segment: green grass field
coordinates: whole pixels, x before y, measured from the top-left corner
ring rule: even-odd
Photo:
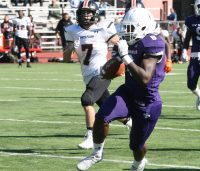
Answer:
[[[80,104],[80,97],[84,89],[79,64],[70,64],[57,63],[53,64],[33,64],[33,68],[26,68],[25,65],[21,68],[17,68],[17,64],[0,64],[0,171],[76,171],[76,164],[81,158],[90,154],[91,150],[83,150],[77,149],[77,144],[82,141],[85,130],[85,116]],[[149,150],[147,156],[149,163],[144,171],[193,171],[200,170],[200,112],[196,111],[195,107],[196,97],[187,89],[186,82],[186,76],[187,64],[177,65],[173,65],[173,72],[166,77],[160,88],[160,92],[163,100],[163,111],[156,128],[152,135],[148,141]],[[128,171],[132,162],[132,155],[129,149],[129,131],[117,121],[112,123],[110,130],[110,134],[106,141],[104,156],[104,161],[94,166],[90,171]],[[109,90],[113,91],[122,83],[124,78],[120,77],[113,80]]]

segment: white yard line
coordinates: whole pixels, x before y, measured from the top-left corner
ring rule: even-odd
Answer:
[[[45,79],[47,78],[41,79],[43,78],[39,79],[40,78],[36,79],[30,78],[31,79],[27,78],[7,78],[1,77],[0,80],[3,81],[54,81],[69,82],[83,82],[83,80],[79,79],[81,80],[77,80],[73,79],[74,80],[70,79]]]
[[[14,87],[8,86],[10,87],[0,87],[0,89],[6,89],[21,90],[28,90],[43,91],[68,91],[72,92],[70,91],[77,92],[81,92],[85,91],[82,89],[78,89],[74,88],[75,89],[63,88],[49,88],[33,87]],[[169,91],[161,90],[160,93],[175,94],[180,94],[178,95],[185,94],[192,94],[189,90],[188,92],[182,91]],[[112,89],[109,89],[111,92],[116,91]]]
[[[0,155],[3,156],[22,156],[37,157],[48,158],[52,158],[69,159],[74,159],[79,160],[83,158],[84,157],[76,156],[71,157],[69,156],[51,155],[49,154],[31,153],[18,153],[4,152],[0,152]],[[200,167],[196,166],[186,166],[188,165],[184,166],[180,165],[164,164],[160,164],[148,162],[147,165],[152,166],[168,168],[177,168],[194,169],[200,169]],[[106,162],[119,163],[126,163],[131,164],[132,162],[133,161],[119,160],[104,159],[102,160]]]
[[[74,122],[58,121],[46,121],[42,120],[44,121],[38,120],[30,120],[16,119],[10,118],[6,119],[0,118],[0,121],[16,122],[20,122],[35,123],[39,123],[54,124],[86,124],[83,122]],[[166,130],[177,131],[192,132],[200,132],[200,130],[198,129],[189,129],[179,128],[163,127],[156,127],[156,129],[161,130]],[[124,125],[120,124],[110,124],[111,126],[118,127],[124,127]]]
[[[19,102],[28,101],[32,101],[40,99],[39,97],[37,98],[38,97],[34,98],[36,97],[30,97],[30,98],[22,100],[20,99],[0,99],[0,102]],[[76,104],[80,104],[80,101],[76,101],[62,100],[47,100],[43,99],[43,101],[55,103],[63,103]],[[195,110],[195,106],[185,105],[167,105],[163,104],[163,107],[172,108],[194,108]],[[66,90],[70,91],[73,89],[68,89]],[[62,91],[61,88],[60,91]],[[52,88],[51,90],[53,91]]]

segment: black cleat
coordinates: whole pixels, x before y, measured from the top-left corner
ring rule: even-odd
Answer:
[[[22,62],[20,60],[18,63],[18,68],[22,67]]]
[[[28,68],[31,68],[30,62],[29,64],[28,62],[26,67]]]

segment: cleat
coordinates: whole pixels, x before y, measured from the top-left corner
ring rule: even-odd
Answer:
[[[92,149],[93,147],[93,140],[92,136],[89,136],[85,137],[82,143],[78,144],[78,147],[81,149]]]
[[[148,162],[146,158],[145,157],[137,167],[137,165],[135,161],[134,161],[132,166],[130,170],[131,171],[143,171],[145,167],[145,166]]]
[[[81,160],[77,165],[77,169],[80,171],[84,171],[89,169],[90,167],[99,162],[103,159],[102,154],[100,157],[97,153],[93,153],[93,154]]]
[[[22,67],[22,62],[20,60],[18,63],[18,68]]]
[[[196,105],[196,110],[199,111],[200,111],[200,98],[198,97],[197,96]]]
[[[31,67],[30,63],[27,63],[27,68],[31,68]]]

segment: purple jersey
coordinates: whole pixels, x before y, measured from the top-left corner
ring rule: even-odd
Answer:
[[[125,84],[129,89],[131,91],[134,98],[139,101],[146,102],[146,103],[153,102],[157,100],[160,100],[160,96],[158,92],[159,86],[159,84],[163,81],[165,73],[164,72],[164,67],[165,61],[164,57],[165,51],[165,44],[161,37],[159,35],[149,34],[135,44],[131,46],[129,46],[129,56],[131,56],[134,61],[135,65],[141,66],[141,62],[144,58],[148,57],[152,57],[157,58],[159,59],[158,63],[157,63],[155,72],[147,87],[143,87],[131,74],[128,70],[126,71],[125,80]]]
[[[188,17],[187,17],[185,21],[185,24],[192,34],[192,45],[191,52],[200,52],[200,45],[199,47],[200,43],[200,18],[195,15],[193,15]]]

